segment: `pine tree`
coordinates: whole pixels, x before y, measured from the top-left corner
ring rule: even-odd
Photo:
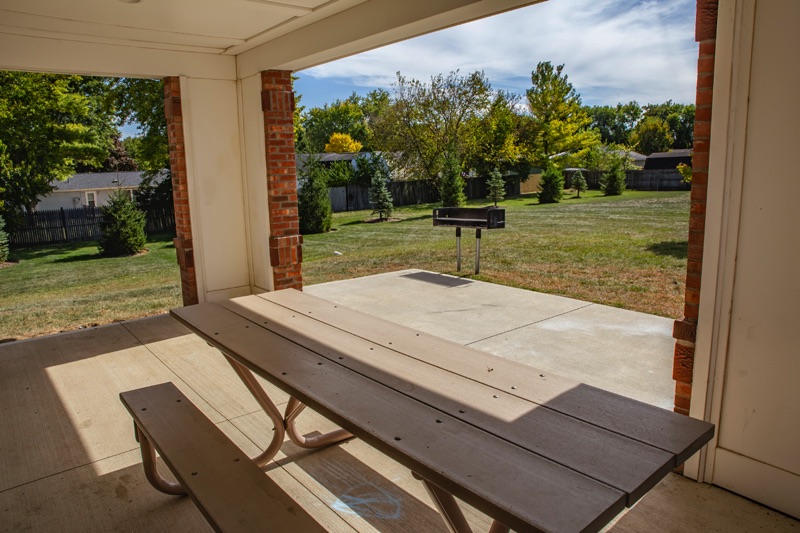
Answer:
[[[543,173],[539,187],[539,204],[560,202],[563,193],[564,181],[562,172],[554,166],[550,165]]]
[[[382,222],[384,219],[388,220],[392,213],[393,209],[393,200],[390,192],[387,186],[388,179],[386,175],[386,170],[383,165],[379,165],[375,170],[371,180],[369,191],[370,202],[373,206],[373,213],[379,214],[379,218]]]
[[[605,196],[620,195],[621,196],[626,187],[626,173],[620,161],[614,161],[601,179],[600,184],[601,189]]]
[[[7,261],[9,253],[8,239],[8,235],[5,230],[5,224],[4,219],[0,215],[0,263]]]
[[[445,153],[442,174],[439,183],[439,191],[443,207],[460,207],[466,203],[466,198],[464,191],[466,184],[461,174],[461,165],[457,155],[451,149]]]
[[[332,209],[325,177],[325,170],[318,160],[309,159],[306,164],[301,174],[302,185],[298,193],[298,208],[300,227],[300,233],[304,235],[309,234],[324,233],[330,230],[332,223]]]
[[[487,186],[489,190],[489,194],[487,198],[493,201],[496,207],[498,202],[504,200],[505,188],[505,181],[502,176],[502,175],[496,166],[489,174],[490,178],[487,182]]]
[[[580,198],[581,192],[587,191],[588,185],[581,171],[579,169],[572,177],[572,188],[577,191],[577,197]]]
[[[118,190],[110,195],[109,204],[100,208],[101,218],[100,224],[102,235],[98,243],[99,252],[101,256],[112,257],[134,255],[142,251],[146,243],[145,225],[146,219],[144,212],[138,209],[130,197],[127,191]]]

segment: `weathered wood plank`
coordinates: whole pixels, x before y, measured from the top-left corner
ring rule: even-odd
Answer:
[[[237,531],[246,532],[268,529],[274,531],[325,531],[273,481],[268,477],[212,422],[208,419],[170,382],[120,393],[120,397],[139,428],[155,446],[164,461],[207,519],[218,531],[233,532]]]
[[[405,334],[409,329],[389,321],[337,305],[328,301],[292,289],[257,295],[262,298],[409,356],[422,353],[431,358],[429,362],[458,372],[463,376],[548,407],[562,413],[635,439],[675,455],[675,466],[681,464],[695,453],[713,436],[714,428],[711,424],[684,416],[641,402],[552,374],[542,372],[532,367],[476,350],[421,332],[411,336]]]
[[[632,505],[670,471],[675,460],[672,454],[557,412],[525,399],[463,377],[453,372],[383,347],[263,299],[246,297],[219,303],[251,322],[261,322],[264,327],[366,377],[449,414],[458,419],[562,465],[623,491],[628,495],[626,505]],[[394,337],[416,336],[416,332],[407,329]]]
[[[624,493],[532,453],[507,441],[495,437],[445,413],[365,377],[264,329],[217,304],[206,304],[173,310],[173,315],[208,341],[325,416],[389,456],[484,512],[499,519],[517,531],[596,531],[624,508]]]

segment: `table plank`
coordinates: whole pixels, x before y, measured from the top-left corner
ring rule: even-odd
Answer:
[[[172,315],[202,337],[252,370],[407,467],[484,512],[499,519],[517,531],[597,531],[624,508],[625,496],[622,492],[541,457],[370,379],[294,343],[216,304],[205,304],[173,310]]]
[[[659,482],[672,468],[675,456],[664,451],[557,412],[547,407],[463,377],[450,371],[383,347],[261,298],[242,297],[219,304],[253,322],[268,322],[262,326],[333,361],[419,401],[442,410],[463,421],[624,492],[628,495],[626,503],[631,505]],[[402,334],[415,336],[417,332],[408,329]],[[501,359],[497,365],[506,364]]]
[[[673,454],[675,458],[673,466],[679,466],[700,449],[714,435],[714,426],[706,422],[673,413],[655,406],[587,385],[483,352],[431,335],[415,331],[415,336],[404,335],[408,328],[295,290],[285,290],[257,295],[263,299],[268,300],[350,333],[412,357],[417,353],[434,354],[431,363],[457,371],[463,376],[548,407],[559,412],[640,441]]]

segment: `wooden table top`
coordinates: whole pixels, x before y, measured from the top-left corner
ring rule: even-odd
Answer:
[[[172,310],[172,315],[221,351],[421,476],[518,531],[596,531],[658,483],[667,473],[693,455],[713,436],[713,425],[551,374],[368,315],[295,290],[285,290]]]

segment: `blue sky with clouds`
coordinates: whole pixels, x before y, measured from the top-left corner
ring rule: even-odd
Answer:
[[[522,94],[530,87],[530,74],[540,60],[565,65],[564,71],[587,105],[613,104],[635,100],[641,104],[662,102],[669,99],[683,103],[694,103],[697,48],[694,38],[695,0],[549,0],[542,3],[441,31],[298,72],[294,90],[302,95],[301,104],[308,108],[346,98],[353,92],[364,94],[377,87],[391,91],[398,71],[406,77],[427,81],[433,75],[458,70],[463,74],[482,69],[494,88]]]

